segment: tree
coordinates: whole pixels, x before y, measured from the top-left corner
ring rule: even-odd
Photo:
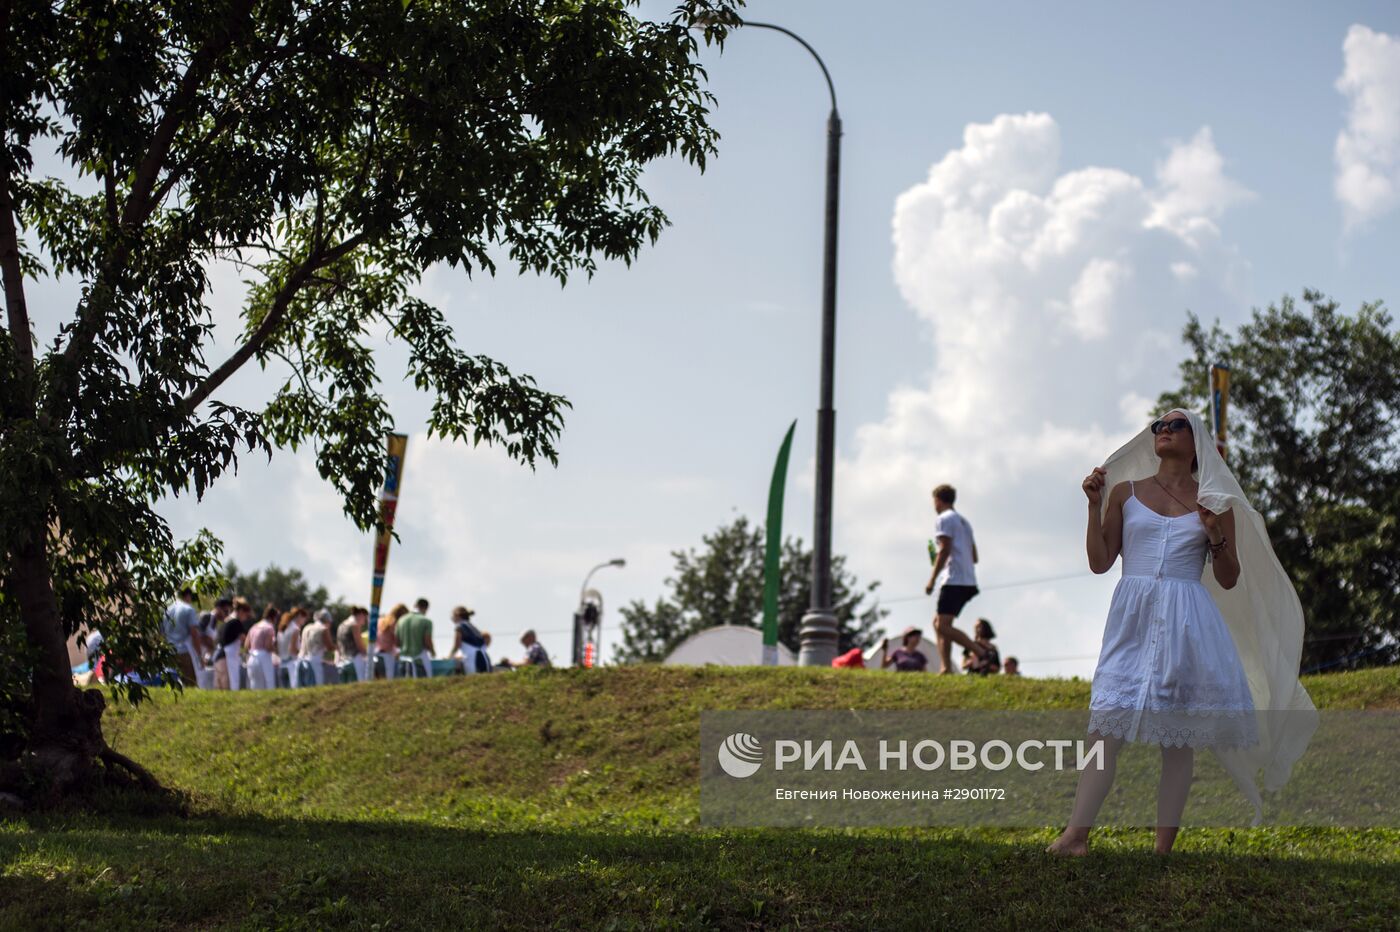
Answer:
[[[1229,463],[1248,496],[1265,520],[1275,552],[1299,590],[1307,626],[1301,667],[1335,669],[1393,663],[1400,659],[1400,429],[1400,337],[1381,303],[1364,304],[1354,317],[1339,312],[1336,303],[1311,290],[1303,292],[1304,309],[1288,297],[1253,315],[1235,334],[1224,332],[1217,321],[1209,330],[1192,314],[1183,334],[1191,353],[1181,365],[1182,389],[1162,395],[1160,405],[1207,410],[1208,365],[1219,362],[1231,367],[1229,405]]]
[[[374,527],[389,416],[370,344],[386,335],[406,346],[408,376],[434,398],[429,433],[499,446],[521,464],[553,463],[567,401],[491,359],[459,349],[442,313],[410,292],[424,270],[438,261],[494,274],[498,262],[563,281],[607,258],[630,262],[668,223],[640,184],[645,164],[675,154],[702,168],[716,149],[698,42],[722,42],[739,0],[681,0],[667,23],[643,22],[624,0],[223,0],[86,3],[5,0],[0,9],[0,258],[6,314],[0,349],[0,628],[21,628],[22,735],[20,758],[0,763],[0,784],[54,800],[104,772],[147,774],[107,747],[101,732],[103,693],[72,688],[64,637],[100,615],[113,659],[138,670],[162,669],[172,658],[158,631],[162,605],[185,581],[215,592],[220,546],[208,532],[178,543],[151,505],[164,494],[203,493],[248,453],[309,446],[359,529]],[[81,296],[64,320],[52,345],[38,348],[25,292],[28,282],[59,275],[81,283]],[[238,268],[246,283],[242,331],[216,344],[208,298],[210,270],[221,263]],[[286,377],[267,403],[242,408],[225,399],[228,379],[252,362]],[[35,174],[34,151],[56,151],[76,177],[68,182]],[[231,339],[235,349],[210,360]]]
[[[255,614],[259,614],[270,603],[284,612],[298,605],[312,611],[325,608],[330,610],[336,624],[349,614],[351,606],[338,598],[333,600],[324,584],[313,588],[301,570],[296,568],[283,569],[274,564],[261,571],[241,573],[234,562],[228,561],[224,571],[228,581],[222,592],[229,597],[241,596],[253,606]]]
[[[765,546],[764,528],[753,526],[742,516],[703,538],[703,550],[673,551],[676,573],[665,581],[671,592],[650,607],[638,599],[621,609],[623,644],[617,655],[620,662],[659,661],[690,634],[719,625],[762,626]],[[840,651],[869,647],[884,635],[878,624],[889,613],[876,602],[868,608],[862,603],[878,589],[878,581],[863,587],[845,569],[845,556],[832,556],[832,581]],[[797,538],[784,541],[780,563],[779,641],[796,652],[800,648],[801,618],[810,608],[810,570],[812,555]]]

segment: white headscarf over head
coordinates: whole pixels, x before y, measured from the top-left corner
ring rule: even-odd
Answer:
[[[1199,504],[1217,515],[1235,509],[1235,544],[1241,571],[1237,585],[1228,591],[1219,585],[1208,563],[1203,579],[1225,621],[1241,659],[1255,705],[1260,744],[1246,748],[1212,748],[1217,757],[1255,809],[1254,826],[1262,822],[1262,801],[1255,777],[1263,769],[1263,786],[1271,792],[1282,788],[1317,727],[1317,711],[1298,677],[1304,626],[1301,604],[1293,584],[1274,553],[1261,515],[1252,507],[1216,447],[1202,416],[1178,409],[1169,414],[1180,414],[1190,421],[1196,449]],[[1155,475],[1160,465],[1151,431],[1146,428],[1106,460],[1106,490],[1119,483]],[[1104,494],[1102,507],[1106,510],[1109,496]]]

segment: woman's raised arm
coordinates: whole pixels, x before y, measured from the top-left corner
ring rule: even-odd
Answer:
[[[1106,573],[1116,561],[1121,551],[1122,537],[1122,508],[1129,492],[1128,483],[1120,483],[1112,489],[1105,513],[1101,516],[1101,504],[1106,474],[1102,468],[1097,468],[1084,480],[1083,489],[1088,500],[1088,517],[1086,533],[1086,552],[1091,571],[1097,574]]]

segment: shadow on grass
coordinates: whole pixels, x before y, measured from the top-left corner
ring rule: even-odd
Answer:
[[[1269,850],[1238,854],[1234,833],[1186,831],[1182,850],[1165,860],[1151,854],[1149,831],[1102,832],[1091,858],[1064,863],[1042,853],[1053,834],[1047,830],[934,830],[850,833],[761,830],[722,833],[573,830],[489,831],[406,822],[351,822],[233,816],[192,817],[64,814],[0,823],[0,928],[456,928],[513,926],[574,928],[799,926],[806,927],[1096,928],[1177,925],[1241,928],[1382,926],[1400,910],[1394,858],[1367,855],[1367,832],[1296,830]]]

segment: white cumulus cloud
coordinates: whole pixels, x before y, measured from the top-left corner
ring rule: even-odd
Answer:
[[[1350,28],[1343,45],[1345,65],[1335,87],[1348,99],[1346,122],[1334,145],[1335,168],[1334,192],[1341,205],[1349,229],[1394,209],[1400,201],[1400,39],[1358,24]]]
[[[1214,222],[1228,207],[1253,197],[1253,193],[1224,175],[1224,159],[1216,148],[1210,127],[1202,127],[1188,143],[1173,145],[1168,156],[1157,168],[1158,190],[1153,199],[1153,209],[1147,225],[1164,227],[1190,242],[1218,236],[1219,231]]]
[[[1048,114],[1004,115],[966,129],[962,145],[933,164],[926,179],[898,196],[893,217],[894,275],[901,292],[933,334],[933,364],[926,382],[893,391],[883,420],[860,427],[854,446],[837,464],[843,547],[862,577],[881,578],[890,597],[920,589],[929,569],[923,547],[933,520],[928,491],[939,482],[952,482],[978,535],[984,592],[973,614],[996,618],[1003,650],[1034,661],[1030,644],[1044,654],[1056,643],[1095,647],[1106,604],[1105,581],[1071,581],[1051,595],[1010,588],[998,597],[996,584],[1084,570],[1081,477],[1141,426],[1157,393],[1172,384],[1183,351],[1179,337],[1187,308],[1227,318],[1244,305],[1235,283],[1245,267],[1222,237],[1218,222],[1227,209],[1252,195],[1228,176],[1208,128],[1169,148],[1151,181],[1112,167],[1062,168],[1059,127]],[[1080,667],[1057,661],[1055,670],[1092,672],[1092,659]]]

